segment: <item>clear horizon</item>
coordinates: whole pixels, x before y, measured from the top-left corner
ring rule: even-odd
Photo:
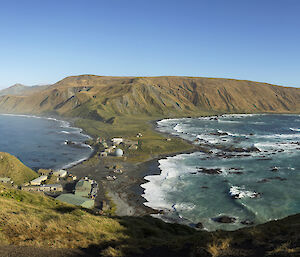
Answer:
[[[1,4],[0,9],[1,35],[0,90],[18,83],[26,85],[52,84],[68,76],[87,74],[106,76],[179,76],[225,78],[248,80],[285,86],[300,87],[300,79],[298,75],[300,68],[300,35],[296,32],[300,26],[298,15],[300,11],[300,3],[295,0],[259,1],[218,0],[206,1],[156,1],[147,2],[134,0],[124,2],[120,0],[110,1],[83,0],[43,1],[31,0],[25,1],[13,0]]]

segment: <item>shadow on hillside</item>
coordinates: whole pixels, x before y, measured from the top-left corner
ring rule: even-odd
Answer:
[[[120,232],[126,235],[121,239],[113,240],[95,245],[91,245],[87,248],[77,249],[59,249],[19,246],[0,246],[0,257],[38,257],[42,256],[47,257],[86,257],[113,256],[136,257],[209,257],[215,256],[222,257],[239,257],[243,256],[258,257],[296,257],[300,256],[300,215],[298,214],[286,218],[282,220],[274,221],[260,225],[230,232],[226,231],[217,231],[213,232],[197,231],[189,227],[177,224],[164,223],[163,221],[148,216],[140,217],[112,217],[123,226]],[[70,211],[70,209],[62,209],[61,211]]]
[[[194,242],[195,235],[205,246],[207,242],[206,238],[207,232],[199,232],[189,227],[183,225],[166,223],[158,219],[153,218],[149,216],[145,216],[143,217],[112,217],[115,219],[126,229],[122,232],[126,234],[127,238],[123,240],[113,241],[97,245],[92,245],[87,248],[80,249],[84,254],[79,256],[106,256],[102,253],[108,252],[113,253],[114,249],[121,250],[122,256],[133,257],[143,256],[148,257],[160,256],[165,257],[176,257],[193,256],[194,247],[190,241]],[[207,252],[203,250],[201,256],[205,257],[212,256]]]
[[[57,206],[59,207],[55,207],[54,210],[62,214],[70,213],[79,208],[75,207],[67,206]]]
[[[293,215],[282,220],[274,221],[253,227],[246,228],[230,232],[226,231],[217,231],[213,232],[197,231],[189,227],[177,224],[166,223],[158,219],[153,218],[149,216],[139,217],[113,217],[126,229],[122,232],[128,236],[125,240],[113,241],[99,245],[91,245],[90,247],[80,250],[83,254],[79,256],[104,256],[103,253],[111,253],[113,257],[118,255],[113,255],[115,249],[121,250],[122,256],[129,257],[161,257],[210,257],[214,256],[223,257],[238,257],[242,256],[261,257],[266,256],[275,257],[295,257],[300,256],[300,215]]]

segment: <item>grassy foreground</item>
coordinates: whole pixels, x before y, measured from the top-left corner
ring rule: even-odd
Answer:
[[[84,209],[62,203],[38,193],[30,193],[0,185],[0,245],[7,244],[42,247],[65,248],[80,248],[88,256],[224,256],[300,256],[300,215],[295,215],[279,221],[275,221],[265,224],[232,232],[219,231],[210,233],[203,231],[198,231],[182,225],[165,223],[157,219],[149,217],[114,217],[98,216]]]
[[[122,256],[131,253],[137,253],[143,248],[153,247],[166,244],[181,245],[181,240],[197,233],[193,229],[179,225],[170,225],[158,220],[147,217],[143,218],[113,218],[95,215],[81,208],[65,204],[44,196],[38,193],[29,193],[0,185],[0,244],[27,245],[42,247],[67,248],[96,248],[98,253],[104,256]]]

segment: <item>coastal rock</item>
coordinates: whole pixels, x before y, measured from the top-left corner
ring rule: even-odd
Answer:
[[[230,195],[232,199],[241,199],[246,197],[251,198],[257,198],[261,196],[261,194],[257,192],[247,191],[242,187],[234,186],[232,186],[229,191],[229,195]]]
[[[260,152],[260,151],[257,147],[253,146],[246,148],[244,148],[231,146],[225,149],[228,152],[240,152],[238,153],[247,152],[247,153],[254,152]]]
[[[278,167],[274,166],[275,167],[271,167],[271,171],[274,172],[276,172],[280,169]]]
[[[69,140],[65,140],[64,144],[69,145],[73,147],[80,148],[82,148],[82,145],[79,143],[74,142]]]
[[[269,180],[273,180],[286,181],[288,179],[284,178],[278,176],[276,177],[265,178],[257,182],[260,183],[265,183],[271,181]]]
[[[201,173],[213,175],[220,174],[222,173],[221,169],[217,168],[213,169],[215,168],[210,169],[204,168],[199,168],[198,171],[199,172]]]
[[[210,133],[210,135],[221,136],[228,136],[229,134],[225,132],[216,131],[218,132],[214,132]]]
[[[234,223],[236,222],[236,218],[234,217],[232,217],[224,215],[225,216],[221,216],[217,217],[211,219],[214,221],[220,223],[226,223],[226,224],[230,223]]]
[[[249,226],[252,225],[254,225],[254,222],[250,220],[246,219],[246,220],[241,221],[241,224]]]
[[[202,223],[201,222],[197,222],[199,223],[195,224],[195,228],[198,229],[203,229],[204,227]]]
[[[286,181],[287,179],[286,178],[278,177],[274,177],[270,179],[272,179],[282,181]]]
[[[244,169],[239,167],[237,168],[233,167],[228,170],[234,170],[237,171],[242,170]]]
[[[230,171],[229,174],[238,175],[242,175],[243,173],[244,172],[238,171],[234,172]]]
[[[265,178],[263,179],[258,181],[257,183],[264,183],[269,182],[269,179]]]
[[[260,151],[257,147],[253,146],[250,146],[252,147],[247,148],[246,152],[260,152]]]

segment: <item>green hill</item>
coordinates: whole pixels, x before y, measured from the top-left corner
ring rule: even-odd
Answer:
[[[300,113],[300,88],[290,88],[255,82],[229,79],[182,77],[108,77],[89,75],[80,75],[66,78],[43,90],[26,96],[0,96],[0,111],[3,112],[43,114],[48,113],[70,116],[90,118],[96,120],[109,119],[116,116],[131,116],[136,115],[168,117],[198,115],[204,112],[230,112],[235,113],[239,112]]]
[[[24,164],[15,157],[7,153],[1,152],[0,153],[0,177],[8,177],[12,179],[16,185],[21,185],[24,183],[28,182],[37,177],[38,177],[37,173],[32,170],[24,165]]]

